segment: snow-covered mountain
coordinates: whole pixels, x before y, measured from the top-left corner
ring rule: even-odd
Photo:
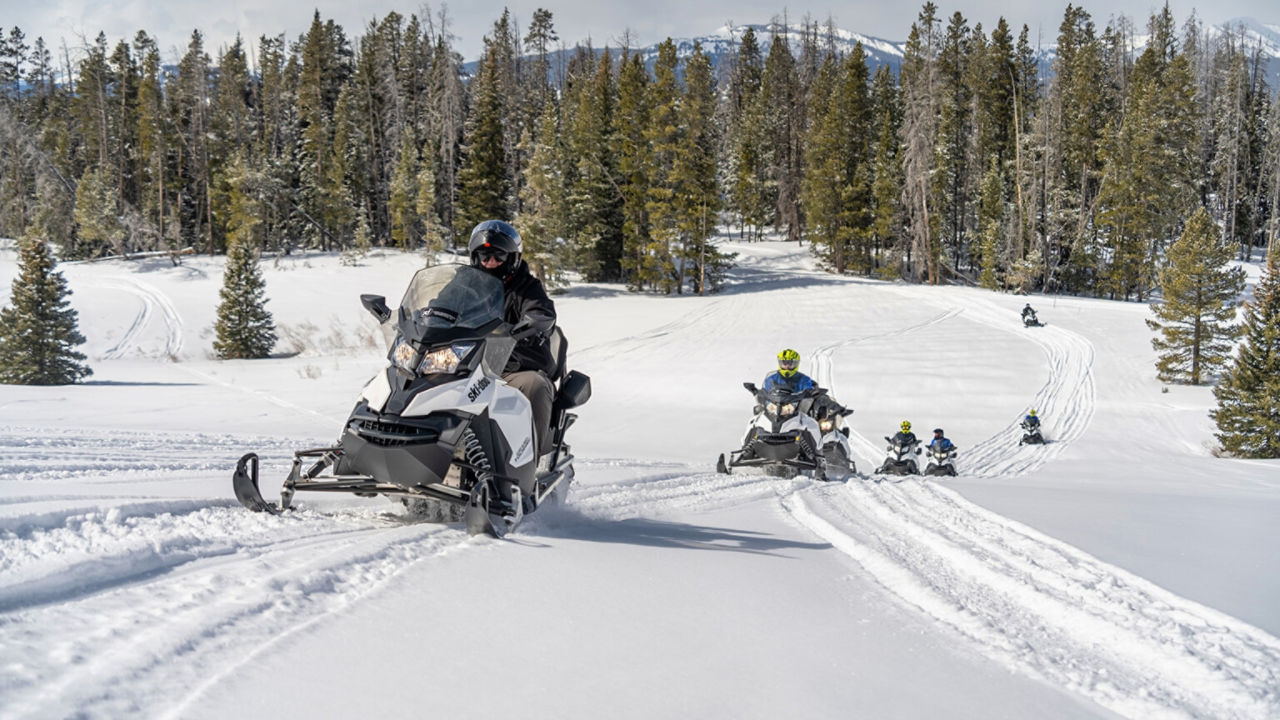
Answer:
[[[281,329],[280,357],[261,361],[214,361],[209,343],[224,258],[63,264],[95,376],[69,388],[0,386],[0,718],[172,718],[281,717],[761,718],[1280,718],[1280,584],[1280,462],[1213,458],[1210,390],[1156,382],[1145,305],[1063,297],[1024,297],[833,276],[816,270],[806,247],[769,242],[728,245],[740,257],[724,293],[707,297],[637,295],[613,285],[576,285],[555,299],[573,367],[593,377],[594,394],[570,432],[578,475],[564,511],[535,515],[504,542],[470,537],[458,526],[414,522],[384,498],[298,497],[298,510],[279,516],[249,513],[233,500],[229,475],[237,457],[250,449],[261,454],[264,493],[278,489],[295,450],[331,443],[365,381],[386,362],[383,341],[357,294],[399,296],[421,257],[382,251],[349,268],[335,255],[301,254],[264,263],[269,308]],[[738,447],[751,407],[741,381],[760,381],[783,346],[800,350],[803,369],[847,405],[858,474],[835,483],[713,471],[716,454]],[[958,478],[876,482],[881,442],[905,418],[925,433],[940,425],[960,448]],[[1050,445],[1020,448],[1016,421],[1029,406],[1039,408]],[[0,300],[15,274],[15,252],[0,245]],[[1023,329],[1017,310],[1030,299],[1048,326]]]
[[[755,31],[762,55],[767,55],[774,34],[785,34],[793,53],[799,54],[803,45],[805,29],[802,25],[751,24],[720,28],[711,33],[694,37],[673,38],[679,56],[683,58],[692,53],[695,43],[700,44],[715,69],[730,59],[748,26]],[[1241,39],[1244,47],[1250,51],[1256,48],[1263,54],[1272,88],[1280,86],[1280,25],[1265,24],[1251,18],[1237,18],[1207,29],[1212,39],[1229,33]],[[885,63],[896,73],[900,67],[906,41],[888,40],[839,28],[820,27],[818,31],[819,47],[829,47],[841,53],[850,52],[858,41],[862,43],[871,73]],[[1056,56],[1056,35],[1043,38],[1036,53],[1042,72],[1051,74],[1053,61]],[[577,50],[565,49],[551,54],[552,73],[563,67]],[[631,49],[643,57],[650,68],[656,59],[658,44]],[[1143,45],[1140,38],[1135,50],[1141,52]],[[474,69],[475,62],[466,66],[468,73]],[[1138,19],[1139,28],[1146,19]]]

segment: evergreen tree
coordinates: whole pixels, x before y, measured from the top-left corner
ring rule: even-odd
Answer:
[[[504,149],[504,121],[505,101],[501,94],[501,52],[492,39],[486,38],[486,51],[481,61],[475,84],[475,100],[467,126],[466,140],[463,146],[464,160],[459,175],[458,217],[455,230],[464,238],[474,225],[488,219],[503,219],[508,217],[511,189],[506,169],[507,160]]]
[[[0,310],[0,383],[43,385],[57,385],[73,383],[93,373],[83,362],[86,356],[72,349],[86,341],[77,328],[77,312],[71,308],[67,298],[71,293],[61,273],[56,271],[54,258],[43,240],[30,236],[21,243],[18,276],[12,283],[10,305]]]
[[[677,223],[681,238],[681,275],[699,295],[719,287],[728,268],[728,260],[708,239],[714,235],[720,204],[720,195],[717,179],[717,153],[718,141],[714,122],[716,106],[716,91],[709,60],[696,41],[694,50],[685,63],[685,88],[677,115],[680,127],[680,150],[676,155],[672,171],[672,179],[678,187],[676,209],[679,216]]]
[[[625,54],[621,63],[618,81],[617,133],[618,137],[618,168],[623,217],[622,231],[623,245],[621,268],[625,281],[634,289],[643,289],[646,281],[641,276],[650,242],[650,224],[647,206],[652,158],[646,136],[650,118],[649,77],[640,54]]]
[[[393,172],[390,185],[389,209],[391,225],[390,234],[394,244],[408,251],[416,246],[420,235],[420,224],[417,215],[418,197],[418,164],[417,151],[410,133],[406,131],[401,134],[398,159]]]
[[[1227,361],[1239,328],[1232,323],[1236,315],[1236,298],[1244,287],[1245,273],[1242,268],[1231,269],[1226,266],[1232,255],[1232,247],[1222,242],[1220,232],[1207,211],[1201,207],[1188,221],[1182,237],[1169,248],[1169,264],[1159,275],[1164,301],[1150,305],[1156,320],[1147,320],[1148,326],[1161,334],[1151,342],[1160,355],[1156,365],[1160,379],[1166,381],[1186,379],[1196,386]]]
[[[1280,458],[1280,253],[1273,248],[1269,254],[1267,266],[1250,302],[1247,306],[1243,342],[1235,360],[1215,390],[1218,406],[1211,414],[1219,430],[1217,437],[1226,451],[1236,456],[1256,458]]]
[[[78,228],[78,253],[91,257],[98,257],[109,253],[126,254],[128,249],[125,245],[126,231],[119,218],[116,206],[116,196],[110,178],[110,169],[95,165],[86,171],[77,186],[74,217]]]
[[[674,42],[669,38],[659,45],[659,53],[654,68],[655,79],[650,88],[651,114],[646,136],[651,153],[649,193],[646,209],[651,225],[650,242],[640,274],[641,281],[665,293],[678,290],[678,275],[675,246],[679,238],[678,188],[673,175],[677,154],[680,150],[679,111],[680,93],[677,79],[678,57]]]
[[[564,160],[558,124],[559,115],[555,100],[549,100],[538,123],[536,139],[526,135],[524,155],[527,159],[527,166],[524,171],[525,185],[522,189],[522,211],[516,218],[524,244],[523,256],[533,273],[543,281],[555,285],[562,282],[566,263],[562,251],[566,197],[566,191],[561,170]]]
[[[218,357],[224,359],[252,359],[268,357],[277,339],[271,313],[265,309],[265,283],[258,262],[258,249],[262,240],[260,176],[245,169],[243,159],[237,158],[233,164],[230,178],[231,188],[229,209],[229,247],[215,326],[216,336],[213,346]]]

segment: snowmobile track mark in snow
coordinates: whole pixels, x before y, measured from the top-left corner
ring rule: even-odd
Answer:
[[[848,556],[902,602],[927,614],[977,647],[978,651],[1026,674],[1083,694],[1125,717],[1273,718],[1280,712],[1280,641],[1245,623],[1169,593],[1155,585],[967,501],[954,492],[931,482],[809,488],[783,497],[782,506],[797,522]]]

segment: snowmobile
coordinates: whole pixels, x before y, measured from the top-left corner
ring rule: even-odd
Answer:
[[[945,450],[938,446],[933,445],[925,447],[925,455],[928,460],[924,474],[931,476],[955,476],[957,473],[954,462],[957,453],[954,445]]]
[[[1034,310],[1033,310],[1023,314],[1022,319],[1025,327],[1040,327],[1044,325],[1038,318]]]
[[[920,455],[919,441],[897,441],[893,438],[886,436],[888,454],[884,462],[875,472],[879,474],[910,475],[920,475],[917,461],[912,455]]]
[[[854,411],[846,408],[830,413],[826,404],[819,405],[816,401],[827,394],[827,390],[818,388],[792,393],[784,389],[762,390],[748,381],[743,385],[756,399],[755,415],[750,422],[742,449],[719,455],[716,471],[727,474],[735,467],[762,467],[767,474],[791,478],[799,471],[811,471],[814,478],[820,480],[837,479],[856,471],[848,439],[848,429],[841,426],[841,419]]]
[[[349,493],[361,497],[385,496],[402,501],[411,511],[434,508],[443,520],[465,520],[468,533],[502,537],[541,505],[562,503],[575,473],[565,435],[577,416],[567,411],[585,403],[592,395],[589,376],[566,369],[567,341],[558,326],[547,337],[555,363],[550,452],[539,458],[531,404],[524,394],[506,384],[502,372],[518,341],[535,333],[524,321],[512,326],[503,320],[503,286],[498,278],[468,265],[442,265],[419,270],[411,281],[395,316],[381,295],[361,295],[361,302],[391,337],[387,367],[372,378],[363,389],[334,446],[297,451],[278,504],[264,500],[259,490],[258,455],[249,452],[239,460],[232,480],[236,497],[247,509],[278,514],[290,508],[295,492]]]
[[[1020,424],[1024,431],[1024,433],[1019,443],[1020,446],[1024,444],[1043,444],[1048,443],[1043,436],[1039,424],[1032,425],[1024,421]]]

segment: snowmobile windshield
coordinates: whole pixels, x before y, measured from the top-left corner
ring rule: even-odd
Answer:
[[[452,264],[423,268],[414,275],[400,305],[417,324],[429,330],[460,329],[478,328],[503,317],[504,299],[502,282],[492,275],[469,265]]]

